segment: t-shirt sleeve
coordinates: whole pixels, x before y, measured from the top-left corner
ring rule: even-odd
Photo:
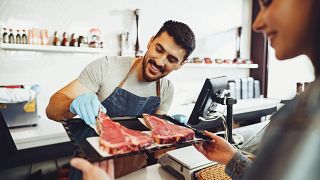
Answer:
[[[99,89],[101,84],[102,84],[103,74],[103,69],[105,69],[107,59],[105,57],[94,61],[85,67],[77,79],[79,80],[81,84],[82,84],[92,91],[96,93]]]
[[[167,114],[172,103],[174,94],[174,87],[172,83],[168,80],[164,80],[160,82],[161,88],[161,102],[159,107],[157,111],[157,114]]]

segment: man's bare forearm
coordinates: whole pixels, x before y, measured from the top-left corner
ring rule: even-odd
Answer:
[[[76,114],[71,113],[69,109],[71,102],[72,104],[73,99],[70,98],[64,94],[60,93],[55,93],[50,99],[49,103],[46,109],[46,114],[48,118],[54,120],[59,121],[61,120],[73,118],[75,115]]]

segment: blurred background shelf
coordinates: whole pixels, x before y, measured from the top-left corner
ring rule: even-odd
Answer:
[[[187,63],[183,66],[186,67],[193,67],[197,68],[199,67],[203,68],[208,67],[225,68],[258,68],[258,64],[218,64],[212,63],[214,64],[197,63]]]
[[[107,50],[103,48],[99,48],[79,47],[73,47],[59,46],[43,45],[39,45],[21,44],[17,44],[1,43],[0,46],[1,49],[8,50],[27,51],[32,51],[51,52],[56,52],[75,53],[84,53],[103,54],[107,54]]]

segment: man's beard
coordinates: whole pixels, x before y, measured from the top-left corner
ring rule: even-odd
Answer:
[[[143,79],[147,82],[150,82],[158,80],[164,77],[166,75],[163,75],[159,77],[152,78],[148,77],[146,73],[147,69],[147,64],[149,63],[147,59],[146,59],[144,55],[142,63],[142,75]],[[160,72],[164,72],[163,71],[160,67],[159,71],[160,69]]]

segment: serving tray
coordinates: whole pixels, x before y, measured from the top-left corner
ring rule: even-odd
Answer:
[[[99,162],[105,160],[134,155],[144,153],[152,153],[157,151],[166,149],[174,147],[179,148],[185,147],[199,142],[208,141],[207,139],[197,136],[196,132],[194,140],[186,141],[180,143],[170,144],[157,144],[155,143],[148,147],[139,151],[132,152],[121,154],[112,155],[100,150],[99,145],[99,136],[95,130],[95,129],[85,123],[82,119],[78,118],[71,119],[62,121],[62,123],[71,141],[74,146],[75,151],[77,152],[78,156],[85,158],[92,162]],[[118,122],[122,125],[130,129],[146,132],[147,133],[151,131],[142,123],[141,119],[137,116],[133,116],[131,117],[120,117],[112,118],[112,120]]]

